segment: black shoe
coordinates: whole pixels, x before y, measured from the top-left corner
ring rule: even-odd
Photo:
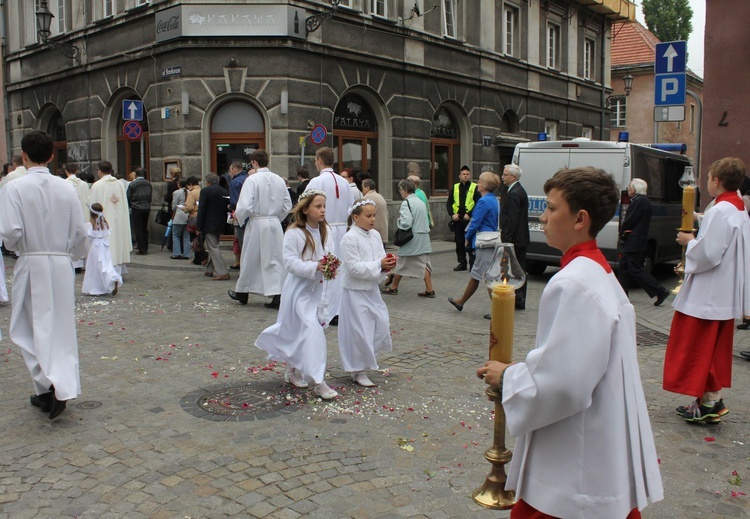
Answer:
[[[241,305],[246,305],[248,301],[248,294],[246,293],[238,293],[230,289],[231,290],[227,290],[227,292],[229,296],[232,300],[238,301]]]
[[[525,302],[516,302],[515,305],[515,309],[518,310],[525,310]]]
[[[170,256],[170,259],[181,259],[181,256],[177,256],[174,255]]]
[[[266,308],[278,310],[280,307],[280,295],[274,295],[271,302],[263,304]]]
[[[467,265],[465,264],[459,264],[452,270],[457,271],[466,271],[467,269]]]
[[[54,389],[54,386],[51,386],[51,390],[52,400],[51,408],[49,412],[49,419],[53,420],[59,416],[66,408],[66,401],[57,400]]]
[[[738,325],[737,324],[737,329],[740,330],[748,330],[746,329],[750,328],[750,319],[743,319],[743,320],[742,324]]]
[[[136,252],[136,255],[146,255],[148,254],[147,251],[140,251],[140,250]]]
[[[39,395],[31,395],[30,400],[31,405],[40,408],[41,412],[49,413],[52,408],[52,402],[53,404],[52,396],[52,392]]]
[[[339,316],[337,315],[338,316],[334,316],[332,320],[329,322],[330,326],[338,326],[339,320]]]
[[[491,314],[486,314],[482,317],[484,317],[484,319],[491,320]]]
[[[237,265],[233,265],[229,266],[229,269],[234,270],[240,270],[240,266],[238,263]]]
[[[83,268],[82,267],[78,267],[76,268],[75,269],[75,274],[81,274],[83,272]]]
[[[718,423],[721,421],[721,417],[729,413],[729,411],[723,403],[723,399],[718,400],[713,406],[707,406],[700,402],[700,399],[696,399],[693,403],[688,406],[680,406],[676,408],[677,413],[685,420],[689,422]]]
[[[670,291],[666,290],[658,296],[656,301],[654,302],[654,306],[658,307],[662,304],[663,304],[665,300],[669,297],[670,293]]]
[[[750,351],[741,351],[740,350],[739,355],[746,360],[750,361]]]
[[[451,298],[449,296],[448,300],[450,304],[456,308],[456,310],[461,311],[463,310],[463,305],[461,305],[457,303]]]

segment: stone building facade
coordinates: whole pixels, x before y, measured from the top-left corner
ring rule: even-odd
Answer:
[[[438,202],[456,181],[461,164],[468,164],[477,175],[486,164],[496,169],[509,162],[515,143],[536,139],[540,131],[560,139],[579,137],[607,138],[610,115],[603,105],[609,89],[611,23],[635,17],[635,6],[626,0],[435,0],[267,0],[263,1],[117,0],[51,0],[52,34],[46,44],[38,38],[35,14],[42,0],[5,1],[7,119],[11,151],[19,149],[22,135],[33,128],[51,132],[57,141],[55,167],[71,160],[84,171],[95,171],[97,160],[110,160],[120,176],[143,162],[158,191],[169,165],[179,163],[185,175],[205,176],[209,171],[224,172],[232,160],[245,160],[247,153],[259,147],[269,150],[272,171],[294,178],[298,166],[305,163],[314,174],[313,155],[319,145],[335,148],[338,168],[369,171],[386,199],[398,198],[397,182],[406,176],[409,163],[417,164],[426,192]],[[129,140],[122,127],[135,112],[125,101],[143,102],[142,139]]]

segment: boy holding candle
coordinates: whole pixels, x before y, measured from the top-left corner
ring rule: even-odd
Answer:
[[[731,386],[731,374],[733,347],[734,319],[750,313],[750,276],[746,275],[747,263],[750,259],[750,218],[737,191],[745,176],[745,165],[739,158],[724,158],[713,163],[709,169],[707,187],[709,194],[715,198],[715,205],[705,212],[698,234],[679,232],[676,240],[686,248],[684,282],[673,304],[675,310],[665,356],[663,386],[668,391],[689,395],[696,398],[690,405],[677,407],[677,413],[688,422],[717,423],[729,412],[720,396],[720,389]]]
[[[664,497],[654,442],[639,372],[636,348],[635,312],[595,241],[596,235],[613,216],[619,202],[619,192],[612,176],[601,170],[587,167],[559,171],[544,184],[548,207],[540,218],[549,245],[562,251],[561,269],[547,284],[540,301],[536,348],[529,352],[525,361],[509,364],[490,360],[476,374],[487,383],[500,388],[509,431],[517,440],[506,488],[516,490],[518,501],[511,513],[511,519],[539,518],[639,518],[641,508]]]

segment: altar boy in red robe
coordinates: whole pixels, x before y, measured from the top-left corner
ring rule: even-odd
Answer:
[[[627,519],[641,518],[639,509],[664,498],[656,451],[638,367],[634,309],[595,241],[596,234],[613,218],[619,201],[619,191],[611,175],[599,169],[587,167],[559,171],[544,184],[548,205],[540,219],[548,245],[563,252],[560,271],[551,278],[541,296],[535,348],[521,361],[509,365],[491,360],[476,372],[488,384],[500,388],[509,432],[517,438],[505,489],[515,489],[518,501],[511,512],[511,519]]]
[[[729,412],[720,395],[720,389],[731,387],[734,319],[750,313],[750,277],[746,272],[750,256],[750,218],[737,191],[745,176],[745,165],[739,158],[724,158],[713,163],[709,169],[707,186],[709,194],[715,198],[715,205],[705,212],[698,234],[679,232],[677,238],[678,243],[686,247],[684,282],[673,304],[675,310],[665,356],[663,386],[668,391],[688,395],[696,398],[690,405],[677,407],[677,413],[688,422],[717,423]]]

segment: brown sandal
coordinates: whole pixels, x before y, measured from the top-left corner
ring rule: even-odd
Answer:
[[[398,289],[396,288],[381,288],[381,292],[384,294],[389,295],[398,295]]]
[[[433,291],[427,291],[421,292],[417,294],[419,297],[434,298],[436,297],[434,289]]]

